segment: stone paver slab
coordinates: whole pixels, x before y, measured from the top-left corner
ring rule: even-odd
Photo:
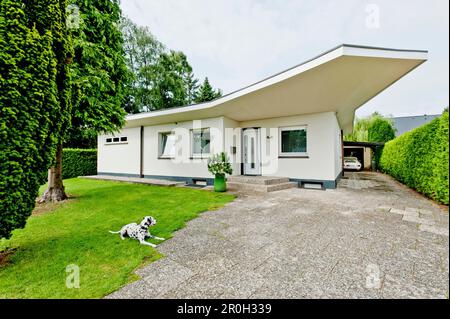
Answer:
[[[391,208],[389,212],[395,214],[397,214],[404,215],[406,211],[405,210],[401,210],[396,208]]]
[[[403,215],[403,218],[408,218],[415,219],[419,218],[419,214],[420,213],[416,212],[405,211]]]
[[[421,215],[425,215],[432,216],[433,214],[433,212],[429,210],[424,209],[420,209],[419,211]]]
[[[425,232],[429,232],[435,234],[449,237],[449,229],[444,228],[442,227],[438,227],[430,225],[423,224],[419,226],[419,230]]]
[[[433,220],[421,218],[419,217],[408,215],[403,215],[405,216],[401,219],[404,221],[420,224],[426,225],[430,225],[430,226],[435,224],[435,222]]]

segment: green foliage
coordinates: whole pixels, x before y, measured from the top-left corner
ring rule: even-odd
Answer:
[[[199,103],[211,101],[218,98],[222,96],[222,94],[221,90],[217,90],[215,91],[210,84],[208,78],[206,77],[203,82],[198,91],[196,97],[196,102]]]
[[[221,96],[220,91],[214,91],[207,80],[202,89],[199,89],[198,80],[195,76],[185,54],[178,51],[169,50],[153,36],[148,28],[137,26],[131,20],[124,18],[121,25],[124,38],[124,48],[128,67],[132,74],[132,81],[127,89],[127,96],[124,108],[129,113],[136,113],[174,107],[178,107],[211,100]]]
[[[165,48],[153,35],[150,31],[148,27],[142,27],[137,25],[128,18],[123,18],[121,24],[121,28],[124,39],[124,49],[127,65],[132,74],[132,80],[127,89],[127,99],[124,107],[126,112],[131,113],[138,113],[144,111],[149,111],[153,102],[153,95],[151,90],[154,86],[154,75],[156,71],[156,64],[160,55],[164,52]]]
[[[212,157],[208,159],[208,169],[211,174],[215,175],[219,175],[232,174],[232,168],[227,155],[225,152],[221,152],[212,156]]]
[[[406,133],[386,144],[382,153],[380,164],[383,171],[391,175],[401,182],[431,198],[437,201],[449,205],[449,112],[444,112],[442,116],[425,125],[414,130]]]
[[[198,91],[199,87],[198,83],[198,79],[195,78],[193,72],[192,74],[192,69],[191,72],[187,73],[184,77],[184,81],[186,86],[187,97],[187,101],[185,102],[190,105],[195,103],[198,95]]]
[[[379,112],[374,112],[372,115],[366,118],[356,119],[355,121],[354,128],[352,134],[344,136],[344,140],[348,141],[369,142],[387,142],[395,138],[395,129],[391,120],[382,116]],[[379,167],[379,163],[383,148],[384,147],[376,147],[374,150],[375,167]]]
[[[66,138],[63,143],[63,148],[78,148],[82,149],[97,148],[97,138],[98,134],[92,130],[84,130],[80,128],[71,128],[68,132]]]
[[[118,25],[121,19],[121,9],[117,0],[88,1],[84,0],[69,0],[78,7],[80,15],[79,25],[72,29],[74,52],[73,61],[70,68],[73,80],[73,90],[72,99],[73,103],[71,127],[66,136],[65,146],[80,147],[93,146],[98,132],[114,132],[121,128],[124,124],[125,111],[123,109],[123,104],[125,100],[125,89],[130,77],[125,60],[122,34]]]
[[[73,178],[81,176],[96,175],[97,173],[97,149],[88,149],[68,148],[64,148],[62,154],[62,179],[68,179]],[[39,184],[42,185],[47,182],[47,171],[43,170],[41,176]]]
[[[23,228],[34,207],[35,201],[42,176],[42,169],[49,167],[53,159],[57,141],[68,124],[70,105],[70,81],[67,64],[71,54],[71,42],[65,26],[65,13],[66,1],[50,0],[19,1],[11,0],[0,0],[0,178],[0,238],[10,238],[12,229]]]
[[[380,114],[378,112],[374,112],[371,116],[364,118],[357,118],[355,121],[354,128],[352,134],[344,136],[344,140],[348,141],[371,142],[386,142],[391,140],[395,138],[395,129],[390,119],[384,117]]]
[[[370,118],[356,118],[355,121],[352,133],[344,136],[344,140],[346,141],[350,141],[357,142],[355,141],[363,142],[367,142],[368,140],[368,130],[370,123]]]
[[[368,140],[371,142],[387,142],[395,138],[395,130],[390,120],[380,117],[375,117],[370,123],[368,130]]]
[[[171,52],[161,54],[158,59],[154,67],[153,80],[154,80],[151,91],[152,97],[151,106],[152,110],[156,110],[173,107],[183,106],[188,104],[188,92],[186,80],[192,73],[192,67],[190,66],[184,53],[175,51],[169,51]]]
[[[64,203],[48,204],[39,208],[39,215],[31,217],[25,229],[15,231],[11,240],[0,240],[0,251],[16,249],[7,263],[0,265],[0,298],[101,298],[127,284],[135,269],[161,257],[157,250],[129,239],[122,241],[118,235],[109,234],[108,230],[116,230],[131,222],[140,222],[144,216],[150,213],[159,221],[151,230],[154,235],[169,239],[175,231],[184,227],[186,222],[198,216],[200,212],[216,209],[233,200],[234,196],[184,188],[173,188],[82,179],[66,180],[66,189],[75,199]],[[81,272],[80,289],[67,289],[65,278],[65,268],[71,264],[79,265]]]
[[[370,122],[368,129],[368,142],[387,142],[395,138],[395,130],[391,121],[391,120],[384,118],[380,116],[374,116]],[[375,147],[374,152],[375,168],[379,167],[379,164],[383,149],[383,147]]]
[[[68,179],[81,176],[96,175],[97,173],[97,149],[64,149],[63,152],[62,164],[63,170],[63,179]]]
[[[66,9],[68,4],[68,0],[23,0],[25,11],[29,28],[36,28],[40,34],[51,32],[52,44],[52,49],[56,63],[56,83],[58,95],[58,102],[60,110],[57,120],[52,121],[52,125],[51,131],[55,134],[57,141],[62,140],[70,126],[72,106],[72,102],[71,98],[72,92],[72,80],[70,74],[70,66],[74,54],[71,34],[66,25]]]

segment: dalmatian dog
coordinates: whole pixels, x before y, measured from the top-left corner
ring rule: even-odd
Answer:
[[[110,231],[110,233],[115,234],[120,234],[121,239],[124,240],[126,235],[127,236],[133,239],[137,239],[141,244],[146,245],[153,247],[157,246],[144,240],[150,238],[158,240],[165,240],[164,238],[158,237],[151,235],[150,230],[149,232],[149,227],[156,225],[156,220],[150,216],[146,216],[139,225],[135,223],[131,223],[124,226],[118,231]]]

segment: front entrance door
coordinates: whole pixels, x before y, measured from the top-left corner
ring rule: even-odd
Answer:
[[[243,175],[261,175],[261,159],[260,148],[261,143],[260,130],[259,128],[249,128],[243,130]]]

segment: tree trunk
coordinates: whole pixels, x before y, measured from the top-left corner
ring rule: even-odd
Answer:
[[[56,202],[64,200],[68,198],[65,192],[65,189],[63,184],[62,175],[62,154],[63,150],[62,143],[60,143],[57,148],[56,155],[56,165],[50,168],[48,172],[48,188],[40,199],[38,203],[49,202]]]

